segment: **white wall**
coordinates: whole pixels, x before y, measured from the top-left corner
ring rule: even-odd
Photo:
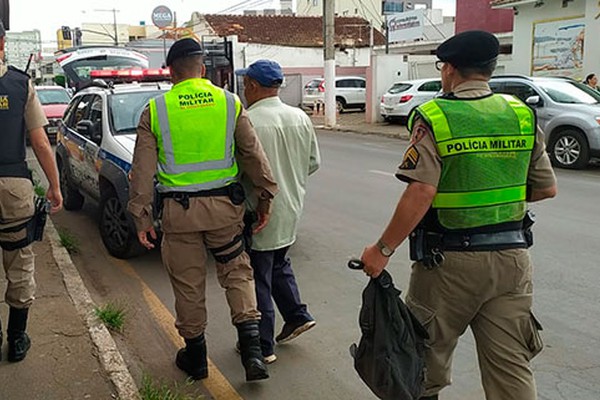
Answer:
[[[391,86],[396,81],[409,79],[408,63],[405,60],[406,56],[395,54],[373,55],[371,67],[368,76],[366,118],[367,122],[374,122],[382,120],[379,111],[379,105],[381,97]]]
[[[515,18],[513,37],[513,46],[512,61],[506,70],[510,72],[531,75],[533,23],[555,19],[565,19],[571,17],[580,17],[585,15],[586,23],[586,29],[584,47],[584,74],[594,71],[600,74],[600,47],[594,39],[600,36],[600,22],[595,18],[598,13],[597,1],[574,0],[568,3],[568,7],[562,7],[562,1],[545,1],[542,6],[535,7],[531,4],[517,7],[518,12]]]

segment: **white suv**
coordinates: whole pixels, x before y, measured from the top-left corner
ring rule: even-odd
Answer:
[[[120,258],[129,258],[140,254],[144,251],[137,239],[137,233],[132,219],[126,208],[129,197],[129,183],[128,174],[131,168],[132,157],[136,138],[136,130],[141,113],[150,100],[168,90],[171,85],[160,83],[139,83],[110,86],[100,81],[97,86],[89,87],[78,92],[71,100],[59,127],[56,157],[60,175],[60,181],[65,210],[78,210],[83,206],[84,194],[99,202],[100,206],[100,233],[104,244],[111,255]]]
[[[364,110],[366,105],[366,79],[361,77],[349,76],[344,77],[335,77],[336,87],[335,95],[338,112],[342,112],[347,109],[354,108]],[[324,103],[325,81],[322,77],[310,81],[305,85],[302,102],[303,107],[312,109],[318,102]]]

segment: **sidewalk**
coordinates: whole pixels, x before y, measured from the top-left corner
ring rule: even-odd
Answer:
[[[7,400],[124,399],[137,399],[137,390],[106,328],[97,321],[93,314],[94,306],[85,287],[66,252],[58,243],[58,235],[50,222],[46,228],[44,241],[34,244],[36,256],[36,280],[37,284],[36,299],[30,310],[28,325],[28,333],[33,343],[26,359],[18,363],[6,362],[7,354],[6,333],[8,306],[4,303],[5,279],[0,279],[1,302],[0,307],[4,337],[0,367],[0,399]]]
[[[351,132],[362,134],[371,134],[408,140],[410,134],[405,126],[397,122],[393,123],[381,122],[370,124],[365,121],[365,113],[349,111],[337,115],[336,121],[338,125],[332,130]],[[311,115],[309,110],[308,114],[313,122],[314,128],[328,129],[324,127],[325,119],[323,115]]]

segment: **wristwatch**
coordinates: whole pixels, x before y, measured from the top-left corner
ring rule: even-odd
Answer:
[[[381,239],[379,239],[376,244],[376,245],[379,249],[381,253],[384,257],[390,257],[394,254],[395,250],[389,247],[384,243],[383,243]]]

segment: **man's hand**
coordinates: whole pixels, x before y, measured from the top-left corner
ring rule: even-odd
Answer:
[[[361,261],[363,262],[364,266],[364,270],[367,275],[373,278],[377,278],[389,262],[389,258],[384,256],[381,252],[379,248],[374,244],[365,248],[361,257]]]
[[[258,220],[255,226],[252,231],[253,234],[256,234],[263,230],[267,225],[269,221],[271,213],[270,212],[265,212],[257,211]]]
[[[141,244],[147,249],[150,250],[154,248],[155,247],[153,243],[151,243],[148,239],[148,234],[150,234],[150,237],[155,240],[157,239],[157,235],[154,228],[152,226],[147,229],[142,231],[138,231],[138,239]]]
[[[60,187],[50,186],[47,191],[46,196],[47,200],[51,203],[51,208],[50,213],[53,214],[61,210],[63,205],[63,199],[62,194],[60,190]]]

